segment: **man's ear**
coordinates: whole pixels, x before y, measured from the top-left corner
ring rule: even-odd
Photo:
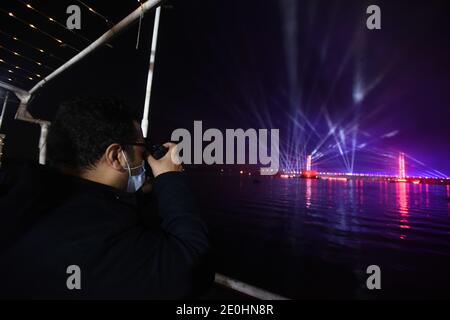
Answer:
[[[110,145],[109,145],[104,154],[106,163],[111,167],[115,169],[120,171],[124,170],[123,165],[124,161],[122,152],[120,152],[124,149],[118,144],[112,144]]]

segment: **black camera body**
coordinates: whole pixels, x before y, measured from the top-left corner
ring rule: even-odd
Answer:
[[[152,145],[151,149],[151,153],[154,158],[158,160],[165,156],[169,149],[170,148],[165,147],[162,145],[161,145],[155,144],[157,145]]]

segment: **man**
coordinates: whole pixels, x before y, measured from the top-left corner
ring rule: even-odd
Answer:
[[[126,106],[113,100],[98,99],[94,100],[78,100],[61,106],[52,124],[47,141],[48,161],[53,169],[41,166],[22,169],[11,178],[0,194],[0,297],[4,298],[147,299],[172,299],[194,297],[204,291],[213,281],[214,274],[210,266],[210,250],[206,228],[199,216],[185,182],[181,167],[172,161],[176,146],[167,142],[168,153],[158,161],[148,153],[139,125]],[[145,161],[149,165],[154,177],[151,195],[145,195],[140,190],[145,180]]]

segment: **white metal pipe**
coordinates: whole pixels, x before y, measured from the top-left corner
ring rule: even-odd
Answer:
[[[43,122],[44,123],[40,123],[41,127],[39,145],[39,162],[41,165],[45,165],[46,163],[46,144],[48,132],[49,125],[48,121],[47,123]]]
[[[221,285],[231,289],[255,298],[262,300],[289,300],[289,299],[279,295],[274,294],[265,290],[258,288],[242,282],[228,277],[221,274],[216,273],[215,278],[215,282]]]
[[[155,15],[151,47],[150,59],[148,75],[147,79],[146,92],[144,107],[143,117],[141,123],[141,127],[143,132],[143,136],[147,137],[148,134],[149,122],[148,118],[149,114],[149,110],[151,94],[152,84],[156,54],[157,41],[158,35],[160,17],[161,7],[159,6],[156,10]]]
[[[47,76],[39,82],[30,90],[30,94],[34,94],[37,90],[44,86],[46,82],[50,81],[58,75],[86,57],[100,47],[105,44],[109,41],[115,36],[125,29],[138,19],[139,19],[140,15],[146,12],[157,5],[162,1],[160,0],[148,0],[122,20],[106,32],[96,40],[53,72]]]
[[[4,96],[4,101],[2,111],[0,117],[0,129],[1,129],[7,105],[9,96],[9,91],[6,91],[5,98]]]
[[[3,107],[2,112],[0,118],[0,129],[2,124],[10,91],[14,92],[20,101],[18,109],[15,116],[15,119],[38,124],[41,126],[41,135],[39,145],[40,152],[39,163],[45,164],[46,145],[45,143],[50,123],[49,121],[42,120],[38,119],[34,119],[31,115],[27,110],[27,106],[29,102],[31,97],[30,93],[24,90],[11,85],[0,81],[0,86],[8,90],[7,94],[5,98]]]
[[[16,120],[20,120],[28,122],[42,125],[43,124],[49,125],[50,123],[49,121],[38,119],[33,118],[33,116],[28,112],[27,107],[31,96],[25,96],[20,99],[20,103],[16,113],[15,118]]]
[[[27,96],[31,95],[25,90],[14,86],[9,84],[2,81],[0,81],[0,87],[1,87],[7,90],[14,92],[19,99],[21,99],[26,96]]]
[[[48,131],[49,125],[50,127],[50,122],[45,120],[38,119],[34,119],[31,114],[27,110],[27,106],[29,102],[30,97],[29,95],[20,99],[20,103],[17,111],[15,117],[16,120],[20,120],[25,121],[31,123],[39,124],[41,128],[40,134],[39,145],[39,163],[44,165],[46,162],[46,142]]]

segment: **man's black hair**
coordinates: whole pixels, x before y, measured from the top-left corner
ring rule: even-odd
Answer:
[[[107,98],[89,98],[87,99],[79,99],[61,104],[61,105],[50,128],[47,141],[47,153],[49,164],[56,167],[64,167],[82,170],[92,168],[102,156],[110,144],[117,143],[121,145],[128,143],[136,142],[138,138],[138,133],[133,122],[139,120],[129,107],[119,100]]]

